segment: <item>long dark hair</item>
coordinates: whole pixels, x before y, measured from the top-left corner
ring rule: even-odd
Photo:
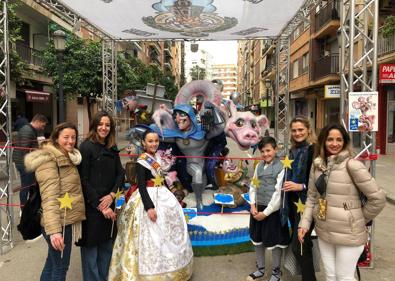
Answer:
[[[61,132],[65,129],[73,129],[76,133],[76,142],[75,147],[77,147],[78,135],[78,130],[76,126],[72,123],[68,122],[64,122],[57,125],[53,130],[50,136],[50,140],[51,144],[55,146],[56,148],[60,149],[60,147],[57,141]]]
[[[334,124],[330,124],[324,127],[321,131],[318,137],[318,142],[317,142],[315,154],[323,159],[326,159],[327,155],[325,144],[326,141],[330,132],[330,131],[335,129],[339,131],[341,133],[344,143],[342,150],[348,150],[351,156],[352,154],[351,140],[347,130],[341,125],[336,123]]]
[[[94,117],[90,125],[90,130],[87,139],[91,140],[93,142],[99,142],[99,137],[97,133],[97,129],[99,125],[102,118],[104,117],[108,117],[110,121],[110,131],[108,135],[105,139],[104,142],[107,148],[111,148],[115,146],[116,145],[115,138],[115,123],[112,117],[105,111],[99,111]]]

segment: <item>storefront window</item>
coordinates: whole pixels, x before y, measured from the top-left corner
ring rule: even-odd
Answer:
[[[325,103],[325,125],[333,123],[337,123],[339,122],[340,106],[339,99],[327,99]]]
[[[387,135],[388,143],[395,143],[395,91],[388,91],[388,126]]]

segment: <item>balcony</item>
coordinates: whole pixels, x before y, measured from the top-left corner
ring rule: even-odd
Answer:
[[[330,54],[332,55],[324,56],[315,61],[314,64],[313,80],[317,80],[329,75],[334,74],[338,74],[339,70],[339,54]]]
[[[381,33],[382,32],[379,32],[378,37],[378,42],[377,46],[378,56],[382,56],[387,55],[393,52],[395,52],[395,34],[393,34],[389,37],[388,38],[384,38]]]
[[[339,20],[340,18],[340,4],[339,0],[335,0],[329,2],[316,13],[314,19],[314,32],[316,33],[320,31],[323,27],[333,20]]]
[[[22,59],[28,63],[28,64],[39,67],[43,67],[43,65],[42,52],[38,50],[31,48],[28,46],[20,42],[16,42],[16,51]]]

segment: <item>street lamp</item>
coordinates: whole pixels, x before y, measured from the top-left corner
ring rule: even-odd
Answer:
[[[249,106],[251,93],[247,91],[245,94],[246,98],[246,106],[248,107]]]
[[[59,118],[58,123],[61,123],[65,121],[64,103],[63,88],[63,68],[62,64],[63,60],[63,53],[66,47],[66,34],[64,31],[60,30],[56,30],[53,34],[54,45],[57,52],[58,58],[59,63],[58,64],[59,84],[58,95]]]

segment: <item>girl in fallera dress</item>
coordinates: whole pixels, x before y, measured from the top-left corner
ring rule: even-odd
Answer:
[[[118,220],[118,234],[114,246],[109,275],[109,280],[116,281],[155,280],[169,280],[180,281],[189,280],[192,274],[192,267],[193,253],[187,230],[187,226],[182,208],[174,196],[163,183],[163,177],[160,165],[160,159],[154,155],[159,145],[159,137],[157,133],[148,130],[143,134],[142,141],[145,152],[138,157],[136,169],[138,190],[134,191],[121,213]]]

